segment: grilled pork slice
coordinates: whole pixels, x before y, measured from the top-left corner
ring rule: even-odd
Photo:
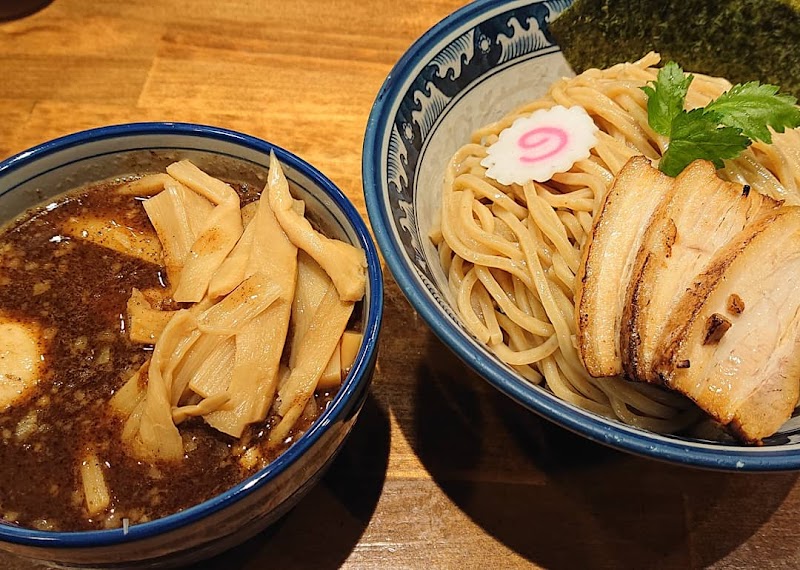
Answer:
[[[678,304],[667,325],[662,354],[655,367],[666,385],[688,396],[709,414],[745,442],[756,443],[775,432],[790,416],[797,404],[800,391],[800,207],[783,207],[748,227],[719,253]]]
[[[576,310],[577,337],[580,355],[589,374],[596,377],[618,375],[622,370],[619,336],[627,285],[630,280],[641,241],[653,213],[672,186],[672,179],[655,170],[644,156],[631,158],[617,176],[594,223],[593,228],[583,252],[583,260],[577,275]]]
[[[703,272],[715,253],[758,217],[779,206],[778,202],[740,185],[723,181],[717,176],[713,163],[698,160],[694,162],[677,177],[672,193],[657,209],[645,234],[635,264],[624,307],[620,339],[624,371],[630,378],[650,382],[658,382],[653,368],[657,346],[669,316],[695,277]]]

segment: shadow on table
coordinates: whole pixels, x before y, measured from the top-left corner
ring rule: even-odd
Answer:
[[[701,567],[725,557],[755,533],[779,507],[795,483],[796,474],[750,475],[719,473],[683,468],[634,457],[585,440],[530,413],[477,377],[429,332],[425,352],[419,362],[414,396],[416,408],[412,415],[397,416],[420,458],[439,486],[476,524],[522,556],[547,568],[618,568],[622,567],[675,568]]]
[[[390,444],[390,428],[388,418],[372,396],[368,396],[359,418],[343,448],[320,483],[280,521],[240,546],[207,561],[190,567],[194,570],[236,570],[250,568],[332,569],[340,567],[350,554],[362,535],[375,509],[383,488],[387,469]]]

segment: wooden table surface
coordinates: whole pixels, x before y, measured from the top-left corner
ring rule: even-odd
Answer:
[[[800,568],[800,488],[795,474],[759,475],[722,474],[676,467],[621,454],[581,439],[521,409],[465,368],[426,328],[387,273],[385,319],[379,362],[370,396],[350,440],[320,485],[278,524],[241,547],[195,568],[594,568]],[[309,160],[334,180],[366,216],[361,184],[361,145],[368,114],[381,83],[404,50],[429,27],[464,3],[460,0],[296,0],[290,1],[146,0],[56,0],[38,14],[0,24],[0,159],[54,137],[95,126],[146,120],[188,121],[223,126],[267,139]],[[37,568],[32,563],[0,553],[0,567],[15,570]]]

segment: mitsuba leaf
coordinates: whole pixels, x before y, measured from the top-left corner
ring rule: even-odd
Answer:
[[[794,128],[800,126],[800,108],[795,106],[797,100],[792,96],[778,93],[779,87],[766,84],[762,85],[755,81],[735,86],[707,105],[705,109],[719,114],[721,124],[740,129],[745,136],[768,143],[773,142],[769,126],[777,132],[784,132],[785,128]]]
[[[675,62],[668,62],[658,73],[656,81],[642,88],[647,95],[648,123],[655,132],[670,138],[667,149],[660,162],[659,170],[671,176],[676,176],[695,159],[711,160],[717,168],[723,168],[723,160],[735,158],[755,140],[772,143],[771,129],[779,133],[788,128],[800,128],[800,108],[796,107],[797,98],[778,93],[779,87],[767,84],[763,85],[756,81],[736,85],[703,108],[693,110],[688,112],[684,111],[685,101],[693,76],[685,74]]]
[[[676,176],[694,160],[703,159],[711,161],[718,168],[723,168],[723,160],[733,158],[748,147],[751,141],[738,127],[720,126],[722,119],[720,113],[703,109],[696,109],[688,112],[681,111],[672,119],[669,145],[659,164],[659,170],[670,176]]]
[[[669,62],[659,70],[656,81],[650,85],[641,88],[647,95],[648,123],[654,131],[664,136],[669,136],[673,119],[684,109],[685,98],[689,87],[694,77],[693,75],[686,75],[680,67],[674,62]]]

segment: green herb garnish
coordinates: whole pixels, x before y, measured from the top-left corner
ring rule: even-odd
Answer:
[[[648,97],[647,107],[648,111],[648,121],[652,129],[663,136],[670,136],[672,121],[683,109],[686,95],[689,87],[694,78],[692,74],[686,75],[676,63],[670,62],[663,67],[658,73],[657,80],[652,86],[641,87]]]
[[[704,159],[713,162],[716,168],[723,168],[722,159],[734,158],[750,145],[751,141],[739,128],[726,126],[720,127],[720,114],[702,109],[695,109],[688,112],[681,110],[671,122],[669,145],[659,164],[659,169],[670,176],[676,176],[687,166],[696,159]]]
[[[800,126],[800,108],[795,106],[796,99],[790,95],[778,94],[779,87],[753,82],[736,85],[703,108],[685,111],[684,107],[686,94],[694,76],[685,74],[675,62],[669,62],[659,71],[656,82],[642,88],[648,96],[648,123],[655,132],[669,137],[670,141],[658,168],[667,175],[676,176],[695,159],[711,160],[717,168],[723,168],[723,160],[735,158],[755,140],[771,143],[772,139],[768,126],[777,132]]]

